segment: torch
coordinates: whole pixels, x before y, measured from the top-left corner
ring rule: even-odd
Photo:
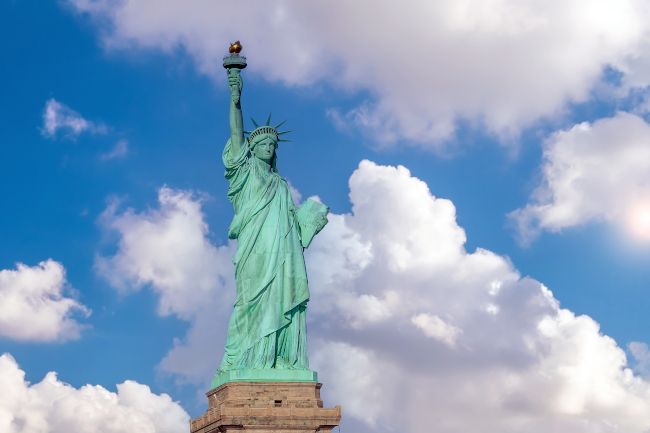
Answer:
[[[228,76],[239,76],[242,68],[243,69],[247,66],[246,57],[238,55],[243,48],[239,40],[230,44],[229,51],[230,55],[223,57],[223,66],[227,71]],[[240,98],[240,92],[237,86],[233,85],[232,92],[233,98],[233,102],[238,103]]]

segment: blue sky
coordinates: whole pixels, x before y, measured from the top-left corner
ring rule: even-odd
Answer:
[[[650,403],[650,384],[642,377],[649,372],[648,340],[650,224],[633,231],[625,213],[650,193],[648,101],[644,99],[650,76],[639,59],[650,30],[639,16],[640,2],[599,2],[594,10],[612,13],[604,25],[596,14],[578,14],[589,2],[567,2],[573,7],[547,6],[527,1],[520,13],[492,4],[495,25],[468,1],[466,11],[429,10],[417,1],[412,7],[459,25],[412,40],[427,24],[394,24],[392,39],[411,42],[412,55],[389,48],[371,23],[358,21],[358,35],[342,22],[337,27],[328,20],[329,7],[296,7],[290,2],[269,3],[262,12],[246,1],[227,13],[204,2],[150,6],[145,2],[40,2],[25,0],[0,4],[3,61],[0,70],[0,193],[5,203],[0,214],[0,268],[7,272],[0,284],[7,307],[39,281],[10,282],[18,262],[32,268],[51,258],[66,270],[61,293],[93,312],[71,311],[77,334],[20,333],[16,329],[33,326],[30,319],[0,312],[0,352],[10,354],[31,383],[38,383],[51,370],[74,389],[95,383],[115,392],[115,385],[129,379],[151,387],[142,394],[153,401],[166,392],[193,417],[203,410],[202,396],[211,377],[161,361],[207,317],[196,308],[173,303],[186,293],[201,299],[188,274],[169,284],[145,273],[146,265],[173,267],[152,242],[152,260],[133,260],[128,236],[143,236],[140,223],[162,224],[187,204],[187,223],[198,233],[206,256],[186,260],[220,268],[205,275],[226,281],[207,285],[204,293],[221,306],[209,326],[218,338],[200,343],[215,346],[208,353],[187,351],[217,367],[228,313],[227,227],[232,216],[219,154],[228,135],[228,94],[219,61],[231,39],[241,38],[248,59],[243,100],[245,117],[286,119],[292,141],[279,148],[279,170],[304,197],[318,195],[336,217],[329,234],[306,258],[326,268],[338,245],[360,270],[328,280],[316,275],[311,343],[312,357],[320,368],[328,405],[342,404],[349,431],[394,431],[360,396],[374,395],[364,386],[345,388],[335,355],[328,359],[321,350],[337,350],[348,371],[377,355],[395,363],[381,367],[402,379],[398,366],[412,365],[426,381],[444,386],[441,378],[468,373],[462,366],[483,365],[478,335],[469,288],[484,276],[442,284],[440,280],[454,271],[429,272],[455,254],[454,233],[463,228],[467,238],[459,264],[478,249],[493,253],[504,275],[529,276],[550,289],[562,308],[591,318],[617,344],[602,351],[627,351],[627,363],[641,383],[632,391],[623,380],[618,402],[549,409],[530,402],[527,431],[584,421],[585,431],[646,431],[650,420],[628,408]],[[560,371],[567,365],[612,378],[627,368],[614,362],[597,370],[588,360],[610,352],[586,352],[587,361],[566,360],[547,348],[523,355],[515,342],[528,331],[512,300],[497,304],[505,326],[522,326],[521,335],[511,329],[495,339],[492,369],[517,372],[539,370]],[[511,35],[493,29],[510,24],[508,10],[521,22],[576,20],[574,33],[559,36],[585,43],[556,43],[543,35],[514,25]],[[400,287],[378,287],[371,276],[362,276],[365,268],[385,271],[404,284],[403,300],[430,294],[432,310],[414,311],[390,297]],[[479,406],[491,400],[489,395],[446,409],[472,410],[471,421],[458,420],[439,431],[463,431],[486,422]],[[526,279],[518,279],[507,299],[537,300]],[[342,303],[378,312],[361,320],[336,310]],[[547,398],[562,401],[574,381],[555,381]],[[419,345],[416,335],[435,346],[411,359],[408,344]],[[424,218],[413,223],[390,210],[408,206]],[[251,25],[239,32],[228,15],[250,16]],[[337,37],[359,38],[361,48],[336,47]],[[561,315],[548,299],[550,312],[530,313],[530,321]],[[48,135],[45,116],[49,103],[59,122]],[[488,422],[488,431],[515,431],[504,414],[504,424]],[[590,327],[567,345],[603,336]],[[158,196],[161,187],[168,186],[173,204],[165,209]],[[427,431],[425,415],[410,423],[409,432]],[[390,7],[378,6],[377,27],[391,18]],[[60,122],[64,118],[87,122],[78,132]],[[391,188],[413,191],[413,201],[389,203],[403,198]],[[597,389],[580,393],[585,401],[602,401]],[[549,70],[530,71],[521,53]],[[528,223],[510,213],[530,205]],[[388,379],[376,388],[388,393],[400,388]],[[155,431],[172,431],[176,420],[167,425],[151,421]],[[328,295],[329,283],[355,290]],[[484,275],[471,265],[459,274]],[[470,65],[468,59],[485,62],[485,71]],[[413,239],[398,251],[400,234]],[[390,322],[403,334],[391,339]],[[419,223],[426,248],[416,242]],[[293,23],[315,26],[311,34]],[[462,43],[451,30],[467,32]],[[415,401],[409,411],[425,412]],[[108,260],[107,271],[99,269],[102,258]],[[387,167],[406,166],[408,174]],[[340,399],[351,392],[360,400]],[[420,192],[418,178],[429,188]]]

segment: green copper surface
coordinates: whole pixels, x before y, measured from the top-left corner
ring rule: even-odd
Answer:
[[[212,382],[213,387],[234,380],[262,381],[316,381],[316,374],[309,370],[306,333],[306,313],[309,291],[303,251],[327,222],[327,207],[313,200],[307,200],[299,209],[294,205],[287,182],[276,171],[277,131],[272,127],[248,140],[244,137],[241,102],[242,81],[240,69],[229,64],[227,69],[230,92],[230,135],[223,152],[223,162],[226,169],[225,176],[229,183],[228,195],[235,212],[228,234],[229,238],[237,240],[237,251],[234,258],[236,289],[236,299],[229,324],[224,356]]]
[[[317,373],[310,370],[292,370],[272,369],[262,370],[240,369],[238,370],[220,371],[215,374],[211,384],[211,388],[216,388],[227,382],[318,382]]]

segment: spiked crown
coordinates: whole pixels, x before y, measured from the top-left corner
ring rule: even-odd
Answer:
[[[245,132],[248,134],[248,139],[249,143],[252,143],[255,137],[263,135],[269,135],[273,137],[276,142],[285,142],[291,140],[282,139],[281,136],[291,131],[285,131],[279,132],[278,129],[280,127],[286,122],[284,121],[275,126],[271,126],[271,115],[270,113],[264,125],[260,126],[252,117],[251,119],[255,127],[253,131],[249,132]]]

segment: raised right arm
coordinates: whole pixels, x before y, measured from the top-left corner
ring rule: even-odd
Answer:
[[[239,69],[231,68],[227,70],[228,76],[228,82],[231,94],[230,111],[231,146],[231,151],[232,155],[239,155],[243,146],[245,145],[243,126],[243,121],[241,105],[241,92],[243,87],[243,83]]]

